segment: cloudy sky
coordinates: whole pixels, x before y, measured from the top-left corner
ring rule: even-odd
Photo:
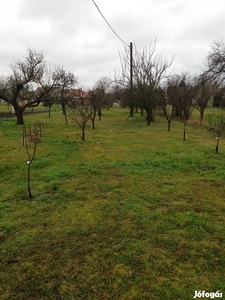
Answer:
[[[124,53],[126,45],[118,39],[108,26],[97,9],[92,0],[1,0],[0,37],[0,76],[10,71],[10,65],[26,54],[27,49],[31,48],[43,53],[47,61],[53,64],[63,66],[65,70],[72,72],[78,77],[80,84],[90,87],[103,76],[109,76],[114,77],[114,70],[120,67],[119,53]],[[169,60],[174,56],[174,61],[171,68],[172,73],[190,72],[192,74],[199,74],[204,68],[205,59],[213,42],[224,40],[225,16],[225,0],[94,0],[99,8],[115,31],[125,43],[134,42],[138,48],[147,46],[157,38],[156,52],[160,54],[163,50]]]

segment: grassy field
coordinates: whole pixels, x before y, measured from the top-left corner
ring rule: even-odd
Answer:
[[[186,132],[186,141],[183,142],[183,124],[174,120],[171,125],[171,132],[167,132],[167,122],[159,116],[148,128],[139,113],[127,120],[128,110],[113,108],[103,112],[102,121],[97,121],[95,131],[88,127],[85,142],[81,142],[80,132],[73,124],[65,125],[61,111],[53,111],[50,119],[46,113],[25,116],[26,123],[31,124],[38,120],[43,124],[43,140],[38,146],[36,156],[31,166],[31,186],[34,197],[32,201],[28,201],[27,188],[27,155],[22,143],[22,127],[15,125],[15,119],[0,119],[0,300],[52,299],[62,300],[79,299],[95,300],[108,299],[129,300],[134,299],[186,300],[193,299],[195,291],[222,292],[225,298],[225,137],[221,138],[218,155],[215,151],[216,141],[212,133],[196,124],[197,112],[193,116]],[[208,114],[214,111],[209,109]]]

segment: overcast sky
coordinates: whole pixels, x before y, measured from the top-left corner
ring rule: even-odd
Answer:
[[[81,85],[91,86],[99,79],[104,76],[114,77],[114,70],[120,66],[119,53],[123,53],[126,46],[111,31],[97,9],[92,0],[0,0],[1,6],[0,31],[0,76],[10,71],[10,65],[26,54],[27,49],[31,48],[43,53],[47,61],[53,64],[63,66],[65,70],[72,72],[77,76]],[[174,55],[174,61],[171,68],[172,73],[190,72],[192,74],[198,74],[205,68],[204,63],[213,41],[220,41],[224,39],[225,17],[225,0],[94,0],[99,8],[115,31],[125,43],[134,42],[138,48],[147,46],[157,38],[156,52],[160,54],[163,50],[169,61]]]

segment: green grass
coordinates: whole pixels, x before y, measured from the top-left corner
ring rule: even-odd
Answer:
[[[186,142],[182,142],[184,125],[174,120],[171,125],[171,132],[167,132],[167,122],[159,116],[148,128],[139,113],[127,120],[128,110],[113,108],[108,111],[104,111],[102,121],[97,121],[95,131],[88,125],[85,143],[81,142],[79,129],[72,124],[66,126],[61,112],[53,111],[50,119],[46,113],[25,116],[26,123],[31,124],[37,120],[43,123],[43,140],[38,146],[36,156],[31,166],[31,186],[34,197],[32,201],[28,201],[27,188],[27,155],[22,143],[22,127],[15,125],[15,119],[0,119],[0,247],[0,299],[88,299],[92,300],[109,299],[172,299],[192,299],[196,290],[204,290],[208,292],[225,292],[225,204],[224,200],[225,188],[225,148],[224,137],[221,137],[219,153],[215,154],[216,138],[203,127],[196,126],[197,111],[187,127]],[[215,110],[209,109],[205,112],[210,114]]]

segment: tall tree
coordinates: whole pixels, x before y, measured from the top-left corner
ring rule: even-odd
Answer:
[[[92,106],[91,106],[89,101],[83,97],[83,92],[81,88],[80,91],[80,92],[75,99],[73,99],[68,103],[70,111],[70,112],[69,116],[73,123],[74,123],[79,126],[79,127],[82,131],[82,136],[81,134],[82,141],[85,141],[85,131],[87,123],[92,118],[93,112]]]
[[[225,119],[224,115],[220,113],[221,114],[217,115],[213,114],[208,116],[209,118],[209,122],[210,130],[212,130],[216,136],[216,153],[218,153],[219,145],[219,141],[220,137],[223,133],[225,129]]]
[[[12,71],[11,75],[0,78],[0,98],[13,106],[17,119],[17,124],[20,125],[24,124],[23,113],[26,108],[38,106],[42,100],[43,97],[52,90],[57,83],[58,77],[52,78],[50,70],[47,69],[43,54],[39,53],[34,50],[28,49],[27,54],[23,60],[18,60],[15,64],[11,66]]]
[[[171,123],[175,115],[175,104],[173,103],[169,103],[169,98],[168,98],[166,93],[167,89],[167,85],[165,83],[164,90],[159,100],[160,108],[161,106],[164,115],[167,121],[167,128],[169,132],[171,128]]]
[[[205,75],[206,74],[201,74],[196,78],[196,82],[195,85],[196,91],[195,95],[194,104],[195,108],[199,111],[200,115],[200,123],[201,125],[203,120],[205,109],[207,108],[208,104],[210,98],[216,90],[216,86],[210,83],[210,82]]]
[[[211,47],[211,51],[208,53],[207,58],[207,70],[203,73],[204,77],[209,83],[213,84],[214,88],[214,93],[218,94],[216,95],[219,99],[219,104],[222,108],[223,104],[224,91],[225,81],[225,45],[223,41],[214,41]],[[215,89],[216,86],[217,90],[217,92]]]
[[[167,81],[167,92],[166,92],[169,105],[174,105],[175,112],[174,110],[174,112],[175,116],[181,121],[187,121],[189,118],[193,109],[193,102],[195,94],[195,88],[194,83],[191,77],[188,73],[184,73],[180,75],[178,74],[169,77]]]
[[[215,82],[215,81],[220,84],[224,82],[225,78],[225,45],[223,41],[216,41],[212,44],[211,49],[207,57],[207,70],[204,74],[207,79]]]
[[[92,117],[91,118],[92,124],[92,128],[95,129],[95,120],[97,114],[99,118],[99,120],[101,120],[102,112],[102,108],[106,105],[108,105],[107,101],[108,97],[108,92],[110,85],[110,81],[108,77],[102,77],[96,82],[94,86],[88,93],[89,101],[92,107],[93,111]]]
[[[42,97],[42,102],[44,107],[48,107],[48,114],[50,118],[51,115],[51,108],[53,105],[53,104],[57,103],[58,94],[58,90],[59,89],[55,88],[53,89],[47,93]]]
[[[137,102],[136,106],[137,106],[145,110],[146,116],[147,125],[150,125],[150,123],[153,119],[154,115],[154,111],[158,104],[159,97],[162,84],[165,78],[165,74],[167,70],[171,65],[172,61],[168,62],[164,54],[157,54],[156,51],[156,41],[151,43],[149,47],[146,47],[142,49],[138,49],[135,47],[132,63],[133,77],[133,87],[131,92],[133,101]],[[123,73],[122,71],[121,81],[127,82],[128,75],[127,73],[129,62],[126,54],[121,62]],[[134,105],[134,102],[131,103]]]
[[[77,83],[77,79],[74,74],[70,72],[66,72],[62,67],[57,67],[53,74],[53,78],[58,78],[58,82],[57,86],[58,92],[58,102],[61,104],[64,117],[65,117],[65,122],[68,126],[66,107],[68,103],[74,95],[73,94],[73,90],[71,90]]]

